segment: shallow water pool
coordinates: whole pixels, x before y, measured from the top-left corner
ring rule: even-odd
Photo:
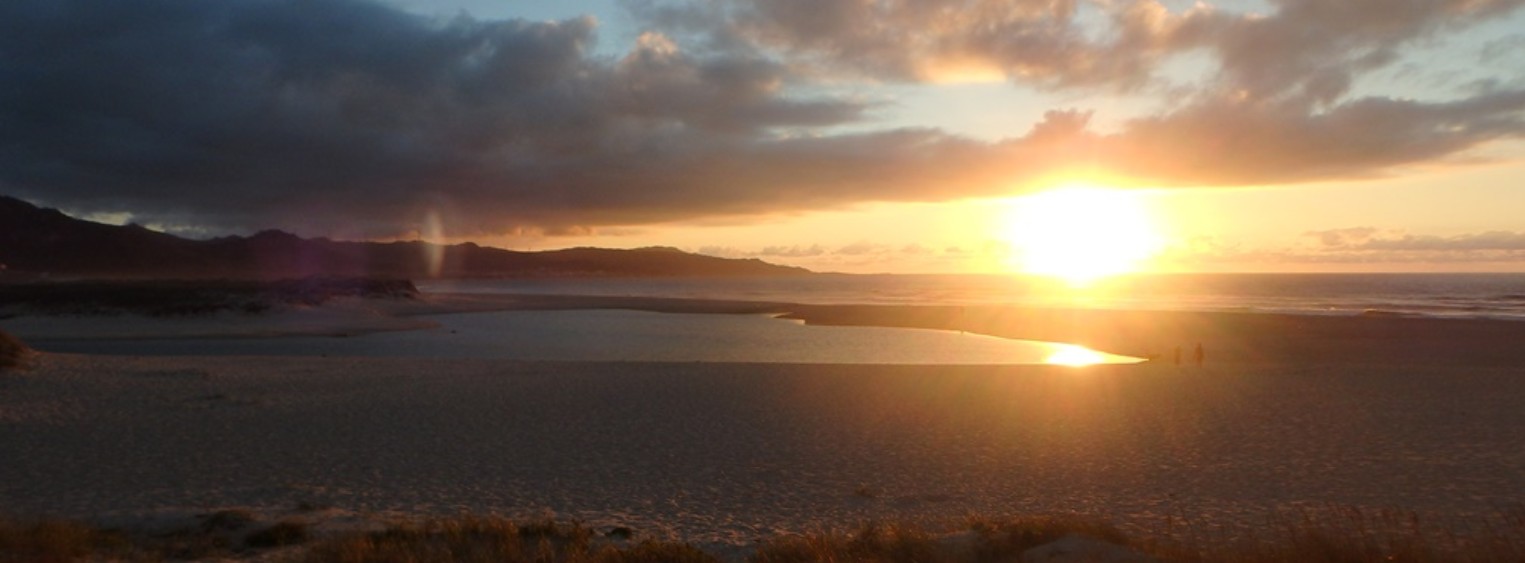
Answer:
[[[377,333],[350,337],[304,337],[66,341],[35,342],[40,349],[59,352],[146,355],[308,355],[402,357],[483,358],[535,360],[891,364],[1044,364],[1135,363],[1137,358],[1094,352],[1072,345],[1009,339],[949,331],[905,328],[814,326],[764,315],[683,314],[620,310],[576,310],[568,311],[507,311],[436,316],[439,328],[415,331]]]

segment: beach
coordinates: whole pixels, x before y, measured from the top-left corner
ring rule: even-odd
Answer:
[[[433,313],[456,309],[613,307],[693,312],[779,312],[813,323],[954,328],[1002,336],[1079,343],[1110,352],[1158,357],[1149,363],[1111,366],[886,366],[680,362],[544,362],[467,359],[40,355],[30,370],[0,375],[0,504],[7,515],[117,520],[236,507],[278,511],[306,505],[377,520],[463,514],[554,515],[605,529],[627,527],[645,536],[736,548],[782,534],[849,528],[870,520],[940,524],[972,515],[1080,514],[1144,535],[1186,522],[1232,535],[1263,525],[1272,515],[1331,507],[1410,511],[1431,521],[1466,521],[1521,509],[1525,497],[1525,323],[1473,320],[1168,312],[1068,311],[983,307],[805,306],[642,299],[503,296],[492,298],[449,297],[406,307]],[[1190,352],[1200,341],[1207,357],[1199,367]]]

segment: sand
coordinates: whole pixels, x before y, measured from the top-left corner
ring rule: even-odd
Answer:
[[[1525,323],[1184,313],[1053,312],[1003,308],[791,307],[808,322],[960,327],[1009,336],[1077,341],[1120,353],[1158,353],[1182,344],[1186,361],[1082,368],[579,362],[426,359],[42,356],[28,372],[0,375],[0,514],[99,518],[233,507],[285,509],[304,503],[382,517],[493,513],[522,516],[550,513],[604,527],[629,526],[642,535],[735,546],[780,533],[852,526],[869,519],[945,522],[970,514],[1083,514],[1147,534],[1185,518],[1206,526],[1257,526],[1274,511],[1331,505],[1412,510],[1433,518],[1467,518],[1525,506]],[[586,302],[503,297],[478,308],[502,307],[507,299],[549,308]],[[667,305],[727,311],[746,305],[668,301]],[[1189,347],[1201,341],[1209,354],[1203,368],[1190,365]],[[600,300],[633,308],[661,308],[652,300]]]

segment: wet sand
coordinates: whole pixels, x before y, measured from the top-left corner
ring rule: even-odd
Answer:
[[[1036,309],[1012,307],[960,307],[832,306],[798,305],[786,316],[812,323],[958,329],[1011,338],[1067,342],[1138,357],[1157,355],[1168,362],[1177,346],[1181,347],[1183,361],[1191,362],[1194,345],[1202,343],[1210,364],[1268,363],[1312,365],[1337,364],[1419,364],[1452,367],[1484,366],[1525,368],[1525,322],[1477,319],[1448,319],[1390,316],[1323,316],[1218,312],[1133,311]]]
[[[1146,532],[1183,518],[1207,525],[1258,525],[1273,511],[1312,506],[1396,507],[1443,519],[1489,515],[1525,502],[1525,323],[1218,314],[1023,311],[1014,309],[793,306],[792,313],[815,323],[950,327],[1015,337],[1079,342],[1109,351],[1140,354],[1184,346],[1182,367],[1165,358],[1141,365],[1074,368],[500,361],[428,359],[42,356],[31,371],[0,375],[0,513],[89,517],[239,506],[281,508],[304,503],[378,515],[450,515],[464,511],[533,516],[548,511],[595,525],[632,527],[642,534],[735,545],[776,533],[851,526],[868,519],[940,522],[968,515],[1083,513]],[[692,307],[720,313],[754,305],[592,298],[625,308]],[[586,306],[588,300],[516,298],[547,307]],[[1204,367],[1191,366],[1190,346],[1201,341],[1208,354]],[[478,306],[502,307],[504,297]]]

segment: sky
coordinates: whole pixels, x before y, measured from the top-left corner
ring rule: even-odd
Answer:
[[[1152,243],[1129,267],[1154,271],[1525,271],[1525,0],[397,0],[12,0],[0,3],[0,193],[96,220],[137,224],[197,238],[273,229],[342,239],[472,241],[519,250],[657,246],[843,272],[951,273],[1020,271],[1045,250],[1079,255],[1147,237]],[[1065,189],[1104,194],[1087,206],[1125,202],[1133,216],[1038,207],[1042,193]]]

